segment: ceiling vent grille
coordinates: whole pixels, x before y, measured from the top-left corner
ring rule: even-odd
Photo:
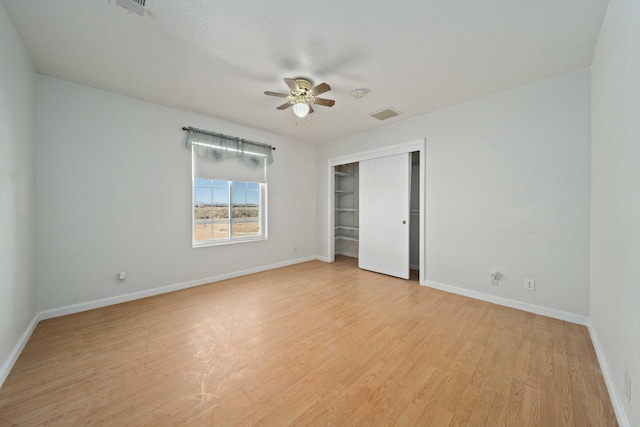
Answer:
[[[370,116],[381,121],[394,117],[399,115],[400,113],[391,107],[387,107],[383,109],[370,114]]]
[[[145,6],[146,0],[116,0],[117,5],[126,9],[143,17],[145,9],[144,6]]]

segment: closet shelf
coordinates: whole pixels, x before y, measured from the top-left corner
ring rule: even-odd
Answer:
[[[358,218],[359,213],[358,198],[358,176],[356,164],[350,164],[338,169],[334,169],[335,176],[334,189],[334,224],[333,236],[336,246],[336,253],[347,253],[351,256],[357,256],[358,250],[359,235]]]
[[[358,237],[351,236],[345,235],[341,235],[339,234],[335,236],[335,239],[345,240],[350,241],[357,242],[359,241]]]
[[[359,229],[360,228],[356,226],[338,225],[336,225],[335,228],[336,229],[350,230],[354,231],[358,231]]]

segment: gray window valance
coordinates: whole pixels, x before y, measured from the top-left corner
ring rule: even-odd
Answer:
[[[215,162],[221,162],[227,159],[238,159],[245,165],[255,168],[273,164],[272,147],[273,146],[226,135],[188,127],[187,130],[186,147],[193,150],[198,155],[207,158]]]

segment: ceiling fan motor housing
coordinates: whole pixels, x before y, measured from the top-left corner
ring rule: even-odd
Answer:
[[[306,92],[310,90],[312,86],[312,82],[306,79],[299,78],[294,80],[300,89],[301,92]]]

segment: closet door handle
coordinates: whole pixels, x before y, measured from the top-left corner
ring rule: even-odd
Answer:
[[[402,223],[405,224],[406,224],[406,220],[403,220]]]

